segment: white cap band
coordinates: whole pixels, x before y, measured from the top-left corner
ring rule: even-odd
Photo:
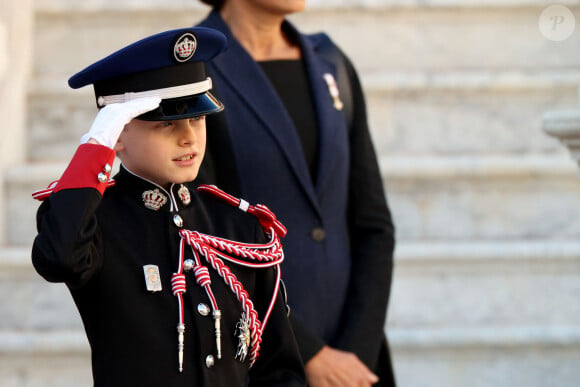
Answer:
[[[144,91],[142,92],[129,92],[122,94],[106,96],[99,96],[97,100],[98,106],[101,107],[116,103],[121,103],[145,97],[159,97],[162,99],[169,99],[182,97],[204,93],[212,88],[212,82],[209,76],[206,80],[190,84],[160,89]]]

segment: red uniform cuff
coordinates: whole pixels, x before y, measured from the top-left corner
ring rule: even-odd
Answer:
[[[85,188],[96,188],[102,195],[106,188],[111,172],[116,153],[113,149],[107,147],[102,145],[85,143],[80,145],[68,166],[58,183],[52,192],[57,192],[64,189]]]

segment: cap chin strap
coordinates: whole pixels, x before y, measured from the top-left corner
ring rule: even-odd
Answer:
[[[206,80],[190,84],[140,92],[129,92],[121,94],[106,96],[99,96],[97,99],[97,103],[99,107],[117,103],[121,103],[145,97],[159,97],[162,99],[168,99],[177,98],[199,94],[209,91],[212,87],[212,82],[210,76]]]

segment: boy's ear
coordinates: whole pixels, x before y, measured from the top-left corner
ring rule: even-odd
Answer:
[[[123,151],[125,148],[125,146],[121,138],[119,138],[116,143],[114,147],[114,149],[117,153]]]

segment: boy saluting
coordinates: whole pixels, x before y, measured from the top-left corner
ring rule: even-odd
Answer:
[[[211,80],[205,76],[204,63],[220,53],[225,46],[225,37],[219,32],[203,28],[188,28],[163,32],[138,41],[89,66],[69,79],[72,89],[93,84],[99,112],[61,179],[33,196],[43,201],[37,213],[37,232],[32,251],[32,260],[37,272],[50,282],[64,282],[68,287],[80,313],[91,348],[94,386],[304,386],[304,373],[281,294],[279,265],[284,258],[278,237],[285,235],[285,229],[265,206],[249,204],[208,185],[191,192],[186,184],[196,178],[206,148],[205,116],[223,110],[222,103],[210,94]],[[115,154],[121,159],[120,172],[110,179]]]

